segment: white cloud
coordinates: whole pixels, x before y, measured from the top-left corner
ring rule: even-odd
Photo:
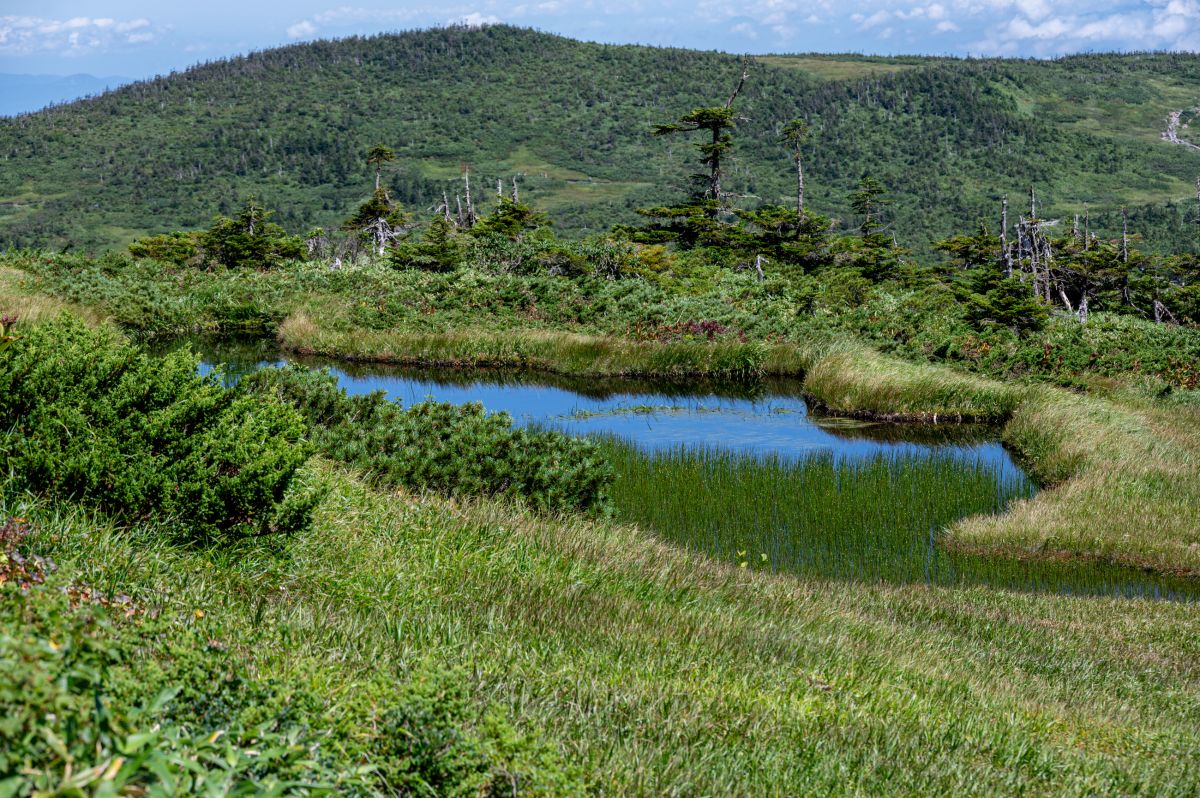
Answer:
[[[501,19],[493,15],[486,15],[479,12],[473,12],[448,21],[448,24],[462,25],[471,28],[478,28],[501,23]]]
[[[292,39],[302,39],[311,38],[317,31],[317,27],[310,20],[304,20],[288,27],[286,31],[288,37]]]
[[[118,20],[107,17],[74,17],[67,19],[53,19],[29,16],[11,16],[0,16],[0,54],[8,56],[25,56],[39,54],[81,55],[106,51],[118,47],[144,44],[155,40],[159,34],[148,19]]]

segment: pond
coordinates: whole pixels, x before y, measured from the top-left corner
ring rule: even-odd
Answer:
[[[954,585],[984,584],[1003,588],[1076,594],[1187,599],[1200,598],[1198,581],[1084,563],[1032,563],[961,556],[938,546],[940,532],[957,519],[980,513],[1002,513],[1010,503],[1033,496],[1037,489],[998,440],[998,429],[977,426],[876,424],[822,416],[809,411],[796,381],[771,380],[755,383],[670,382],[603,378],[578,379],[537,373],[488,370],[431,370],[357,364],[281,355],[271,342],[195,339],[171,344],[188,345],[201,355],[204,372],[219,366],[228,383],[258,368],[290,362],[331,370],[350,394],[379,391],[407,405],[430,399],[450,403],[479,402],[489,411],[510,413],[515,424],[538,425],[596,438],[617,472],[612,494],[618,517],[646,528],[672,542],[748,568],[792,571],[827,578]]]

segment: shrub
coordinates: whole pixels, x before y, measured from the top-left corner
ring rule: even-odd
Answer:
[[[199,234],[198,239],[206,260],[231,268],[253,267],[258,268],[274,268],[288,261],[304,258],[306,247],[300,238],[287,235],[281,227],[269,221],[273,213],[260,206],[251,197],[234,219],[217,216],[209,230]]]
[[[462,675],[425,668],[387,698],[362,757],[377,765],[377,772],[389,793],[420,798],[467,798],[525,796],[566,796],[583,794],[573,772],[563,766],[560,757],[537,736],[520,734],[496,712],[488,712],[480,719]]]
[[[131,255],[136,258],[155,260],[180,266],[184,265],[198,254],[198,234],[190,232],[171,232],[173,233],[144,237],[133,241],[128,248]]]
[[[487,414],[478,402],[459,406],[446,403],[423,402],[406,409],[377,392],[366,396],[348,396],[330,373],[297,367],[264,369],[244,379],[238,387],[252,395],[271,394],[296,405],[309,421],[311,439],[329,456],[353,465],[394,484],[458,495],[494,495],[520,498],[543,510],[601,510],[607,508],[607,490],[612,478],[611,469],[592,443],[549,431],[514,428],[508,414]]]
[[[184,352],[154,359],[110,330],[94,331],[67,319],[23,330],[0,356],[0,414],[8,425],[0,434],[0,467],[12,477],[11,487],[80,501],[129,520],[154,516],[172,520],[193,541],[291,531],[304,527],[317,496],[293,489],[294,475],[311,451],[301,439],[306,427],[296,411],[271,397],[246,395],[223,388],[214,378],[198,376],[196,357]]]

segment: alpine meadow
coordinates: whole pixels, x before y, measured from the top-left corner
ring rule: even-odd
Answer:
[[[591,43],[505,24],[466,25],[308,42],[217,60],[0,122],[0,797],[234,795],[491,796],[1194,796],[1200,793],[1200,132],[1200,56],[1186,52],[1091,53],[1044,60],[838,54],[764,55]]]

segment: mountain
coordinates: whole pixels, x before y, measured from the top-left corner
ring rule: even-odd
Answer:
[[[696,168],[696,151],[680,138],[654,138],[649,129],[698,106],[724,103],[741,73],[741,59],[723,53],[585,43],[528,30],[496,26],[479,29],[450,28],[300,44],[206,64],[34,114],[0,121],[0,245],[97,247],[123,243],[144,232],[198,227],[252,193],[280,211],[277,220],[294,231],[338,224],[372,187],[364,152],[376,142],[389,143],[399,155],[387,177],[396,194],[421,216],[447,190],[453,203],[462,164],[471,164],[475,195],[490,195],[498,179],[521,174],[523,198],[551,212],[562,234],[579,235],[638,218],[632,208],[677,197]],[[1083,55],[1051,61],[803,55],[757,57],[737,105],[736,155],[725,182],[747,204],[789,201],[794,173],[788,153],[775,139],[783,122],[802,115],[814,128],[805,156],[810,205],[853,223],[846,196],[865,173],[879,178],[893,194],[892,229],[901,243],[923,252],[934,238],[998,218],[1000,196],[1010,195],[1016,213],[1035,185],[1042,216],[1090,211],[1092,228],[1108,234],[1120,229],[1119,206],[1130,205],[1130,226],[1159,248],[1194,247],[1200,150],[1163,139],[1170,114],[1183,111],[1177,131],[1185,140],[1200,97],[1200,57],[1186,54]]]
[[[85,74],[78,74],[66,76],[46,75],[0,74],[0,116],[9,116],[36,111],[50,105],[71,101],[87,96],[100,94],[110,89],[132,82],[131,78],[113,76],[101,77]]]

